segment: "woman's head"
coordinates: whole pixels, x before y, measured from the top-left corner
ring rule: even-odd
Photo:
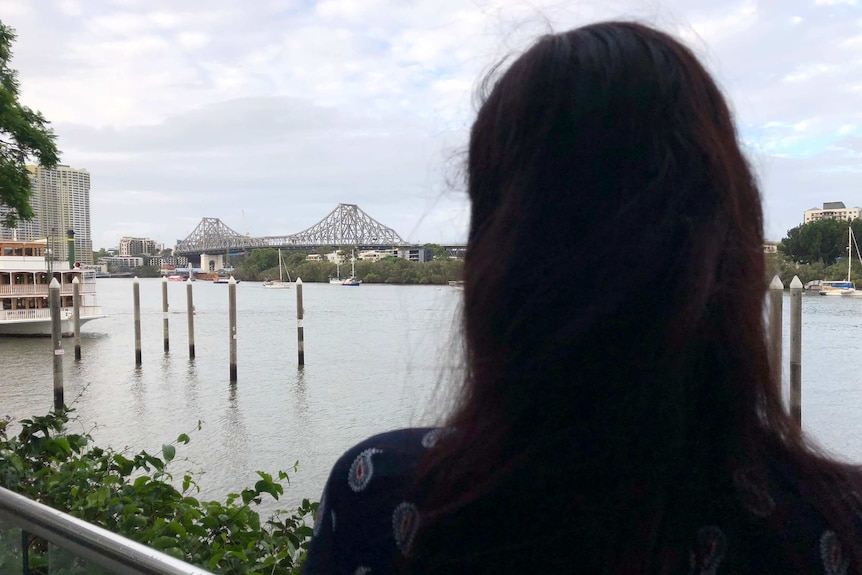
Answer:
[[[649,434],[686,436],[699,403],[713,401],[721,419],[744,417],[733,404],[749,402],[741,408],[754,418],[757,382],[769,384],[761,311],[765,283],[760,195],[738,143],[728,106],[711,77],[688,49],[667,35],[635,23],[614,22],[597,24],[542,38],[494,81],[471,131],[467,177],[472,210],[465,279],[465,320],[470,378],[465,406],[498,405],[500,421],[519,429],[578,429],[592,435],[599,421],[631,428],[614,431],[626,442]],[[460,415],[476,418],[476,411]]]

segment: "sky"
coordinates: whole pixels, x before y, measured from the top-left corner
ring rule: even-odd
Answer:
[[[411,242],[457,243],[465,241],[469,207],[460,175],[469,128],[476,110],[476,87],[488,70],[504,57],[521,52],[540,35],[606,19],[634,19],[672,33],[689,45],[714,75],[730,100],[744,147],[762,185],[768,239],[777,240],[802,221],[803,211],[831,200],[862,206],[862,0],[244,0],[0,0],[0,20],[18,31],[12,66],[20,72],[21,102],[44,113],[57,135],[63,163],[91,172],[91,227],[94,249],[115,247],[125,235],[149,237],[170,246],[189,235],[203,217],[217,217],[239,233],[259,236],[292,234],[313,226],[340,203],[352,203]]]

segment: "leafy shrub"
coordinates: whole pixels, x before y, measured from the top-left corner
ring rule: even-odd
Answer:
[[[266,494],[277,500],[285,491],[280,481],[289,481],[288,473],[280,471],[276,479],[261,471],[253,487],[228,495],[224,502],[198,500],[199,487],[191,473],[184,473],[178,489],[168,469],[176,456],[177,446],[189,443],[190,437],[183,432],[173,443],[163,445],[159,455],[144,451],[134,454],[93,446],[91,435],[65,432],[70,410],[19,421],[22,431],[10,437],[8,431],[9,421],[0,419],[0,485],[30,498],[186,561],[217,573],[250,575],[260,573],[283,575],[297,573],[312,533],[308,523],[318,505],[305,499],[296,510],[278,510],[263,522],[254,508]],[[29,544],[30,574],[56,574],[60,571],[48,569],[48,547],[46,542],[31,537]],[[0,535],[0,570],[12,573],[13,550],[20,549],[20,537],[12,539]],[[62,573],[99,573],[93,567],[67,565]]]

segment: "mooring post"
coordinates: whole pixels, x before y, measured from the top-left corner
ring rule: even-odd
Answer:
[[[236,287],[237,283],[233,276],[230,276],[228,288],[229,296],[229,320],[230,342],[230,382],[233,383],[237,381],[237,336],[236,313]]]
[[[771,369],[777,385],[777,390],[780,396],[782,386],[782,354],[783,314],[783,300],[784,284],[776,274],[769,285],[769,331],[770,359]]]
[[[801,408],[802,380],[801,376],[802,366],[802,297],[803,285],[798,276],[794,276],[790,286],[791,297],[790,304],[790,410],[792,416],[801,429]]]
[[[137,275],[133,281],[134,322],[135,340],[135,362],[136,366],[140,366],[142,363],[141,348],[141,326],[140,303],[140,284]]]
[[[51,318],[52,331],[53,369],[54,410],[58,412],[62,410],[64,405],[63,357],[64,351],[62,347],[62,326],[61,324],[60,285],[56,278],[53,278],[49,285],[49,303]]]
[[[74,350],[74,356],[76,361],[80,361],[82,356],[81,354],[80,315],[80,281],[77,276],[72,279],[73,293],[73,316]]]
[[[163,344],[164,352],[169,352],[170,345],[169,344],[169,320],[168,311],[169,307],[168,300],[168,278],[163,276],[162,281],[162,302],[163,324]]]
[[[303,306],[303,298],[302,294],[303,284],[302,279],[298,277],[295,283],[296,289],[297,319],[298,357],[298,366],[304,366],[304,338],[303,317],[304,313]]]
[[[193,287],[191,277],[186,282],[187,307],[188,313],[188,338],[189,358],[194,360],[195,356],[194,320]]]

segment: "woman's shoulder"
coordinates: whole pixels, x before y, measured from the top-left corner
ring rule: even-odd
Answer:
[[[344,573],[365,572],[384,573],[390,571],[393,558],[409,548],[418,525],[418,507],[411,498],[416,469],[426,450],[436,444],[443,431],[439,428],[408,428],[377,434],[358,443],[346,451],[334,464],[319,504],[315,519],[314,533],[303,573]]]

